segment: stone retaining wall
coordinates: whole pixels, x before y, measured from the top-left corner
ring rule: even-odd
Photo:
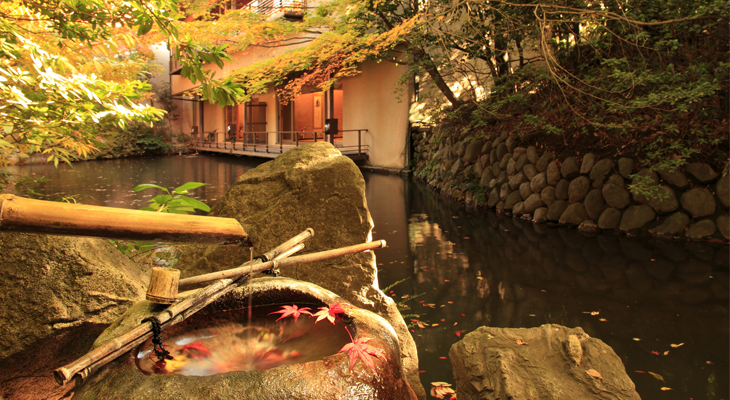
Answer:
[[[438,127],[430,130],[411,133],[415,152],[415,176],[426,181],[428,185],[444,194],[471,204],[481,205],[538,223],[551,222],[566,226],[574,226],[587,233],[597,233],[604,230],[619,230],[633,236],[647,231],[654,237],[729,240],[730,228],[728,217],[729,196],[728,189],[730,180],[727,164],[721,173],[704,163],[687,164],[683,170],[653,172],[648,169],[635,170],[636,161],[629,158],[609,159],[597,159],[592,153],[560,160],[552,153],[540,153],[534,146],[522,147],[515,136],[504,133],[475,138],[467,132],[457,132],[447,127]],[[651,186],[659,186],[655,191],[661,195],[648,198],[630,192],[627,185],[636,182],[637,176],[648,178]]]

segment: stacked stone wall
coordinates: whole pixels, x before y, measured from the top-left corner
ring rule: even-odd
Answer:
[[[627,234],[636,235],[647,232],[656,237],[696,240],[729,240],[730,231],[728,216],[730,178],[727,163],[719,173],[717,168],[705,163],[691,163],[678,170],[652,171],[646,168],[637,169],[637,160],[625,157],[599,159],[592,153],[559,159],[553,153],[541,152],[534,146],[522,146],[516,137],[505,133],[474,138],[469,132],[460,132],[446,126],[411,133],[415,152],[415,176],[425,181],[432,188],[450,197],[511,214],[538,223],[552,223],[576,227],[587,233],[618,230]],[[628,186],[641,180],[648,182],[653,194],[647,197],[632,193]]]

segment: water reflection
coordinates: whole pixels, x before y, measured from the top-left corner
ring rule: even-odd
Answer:
[[[714,246],[703,243],[641,242],[610,234],[588,239],[572,229],[554,229],[490,213],[472,210],[433,196],[422,184],[403,181],[407,202],[403,213],[409,216],[406,256],[379,253],[381,288],[407,277],[411,278],[387,291],[397,301],[406,301],[411,315],[406,320],[417,321],[412,330],[419,350],[423,383],[428,388],[431,381],[452,381],[448,351],[461,335],[483,325],[499,327],[532,327],[547,323],[583,327],[587,333],[608,343],[622,359],[642,398],[711,399],[728,398],[728,266],[730,255],[727,245]],[[388,202],[387,193],[380,193],[368,202]],[[373,217],[378,231],[380,218],[375,211]],[[661,391],[660,387],[672,387],[672,392]],[[663,382],[647,372],[662,375]]]
[[[200,155],[192,156],[122,159],[101,161],[81,162],[71,165],[61,164],[56,168],[51,164],[34,164],[7,167],[10,172],[25,174],[35,179],[45,177],[50,181],[29,185],[31,189],[43,195],[43,200],[56,200],[68,195],[77,195],[78,201],[88,204],[137,209],[147,205],[147,201],[162,192],[154,190],[135,192],[131,189],[142,183],[153,183],[171,189],[189,181],[203,182],[208,184],[192,191],[189,196],[202,200],[211,205],[224,194],[238,176],[260,164],[262,161],[224,156]],[[18,194],[10,188],[3,193]]]

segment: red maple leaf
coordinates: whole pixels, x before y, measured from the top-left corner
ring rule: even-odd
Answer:
[[[373,338],[359,338],[350,343],[346,344],[338,353],[347,351],[349,352],[350,370],[352,371],[355,361],[359,358],[371,369],[375,372],[375,367],[373,362],[369,355],[377,357],[383,362],[387,361],[385,357],[380,350],[366,343]]]
[[[283,318],[287,317],[291,315],[293,316],[296,323],[298,318],[301,314],[313,315],[309,312],[310,308],[306,307],[300,308],[296,305],[291,306],[282,306],[281,310],[269,313],[268,315],[278,313],[283,314],[275,321],[278,321]]]
[[[336,303],[328,307],[320,307],[318,312],[312,315],[318,317],[315,323],[326,318],[333,324],[335,324],[335,318],[339,318],[337,314],[345,313],[345,310],[340,307],[340,303]]]

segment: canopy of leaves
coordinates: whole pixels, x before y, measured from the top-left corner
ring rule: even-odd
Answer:
[[[162,118],[163,112],[143,103],[150,88],[146,81],[155,70],[151,63],[152,53],[137,39],[154,28],[168,39],[171,47],[183,64],[187,78],[201,82],[202,92],[212,101],[230,105],[242,92],[238,86],[228,81],[218,82],[202,68],[203,63],[221,64],[227,57],[222,46],[210,47],[193,43],[189,38],[179,39],[176,26],[177,6],[173,1],[165,0],[119,2],[108,0],[64,0],[36,1],[11,0],[0,3],[0,124],[4,129],[0,130],[0,165],[6,165],[11,154],[47,153],[49,162],[67,161],[96,150],[94,139],[97,123],[113,121],[122,127],[129,120],[149,122]]]

